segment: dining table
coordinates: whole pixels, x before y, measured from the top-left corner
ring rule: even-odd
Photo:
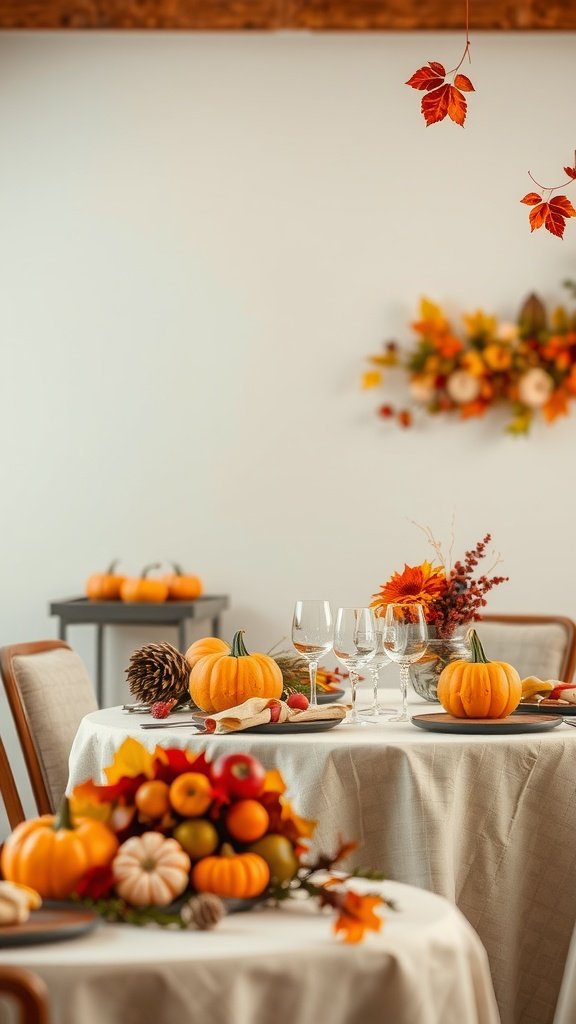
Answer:
[[[332,852],[341,837],[359,844],[346,863],[350,867],[364,866],[382,871],[389,879],[419,887],[449,899],[466,916],[487,951],[502,1024],[552,1024],[570,940],[576,921],[576,887],[571,883],[576,869],[576,730],[561,720],[551,730],[514,733],[427,732],[410,722],[373,721],[361,726],[342,724],[321,732],[201,734],[190,722],[190,712],[182,711],[161,722],[114,707],[90,713],[81,723],[70,756],[70,788],[89,779],[104,781],[103,772],[126,737],[135,737],[151,750],[157,745],[207,752],[211,759],[225,752],[249,752],[269,768],[280,768],[290,796],[299,814],[317,820],[314,849]],[[411,695],[410,716],[442,710]],[[386,704],[399,706],[394,691],[386,692]]]
[[[52,1024],[179,1024],[211,1020],[211,1024],[353,1024],[498,1024],[499,1018],[486,954],[479,939],[461,913],[445,898],[396,882],[378,883],[355,879],[354,888],[372,892],[381,888],[386,898],[393,901],[396,909],[386,909],[382,931],[368,934],[360,945],[346,945],[333,935],[331,917],[306,902],[292,900],[278,908],[269,907],[229,914],[211,931],[182,930],[103,923],[74,939],[0,949],[1,964],[23,966],[42,978],[48,989]],[[0,998],[0,1024],[8,1019]]]

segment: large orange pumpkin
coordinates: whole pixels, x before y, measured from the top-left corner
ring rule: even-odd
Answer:
[[[472,661],[456,660],[448,663],[439,677],[437,692],[438,699],[446,711],[458,718],[503,718],[510,714],[519,704],[522,694],[522,684],[518,672],[509,663],[488,661],[476,632],[472,629],[469,634],[472,652]]]
[[[90,868],[106,866],[113,860],[118,848],[118,840],[106,825],[93,819],[84,819],[74,826],[71,821],[68,801],[65,797],[59,816],[46,815],[20,823],[6,841],[2,850],[1,867],[4,876],[7,880],[30,886],[47,899],[65,899],[72,894],[81,878]]]
[[[168,585],[165,579],[149,578],[148,573],[152,570],[160,567],[159,563],[153,563],[144,568],[139,578],[129,578],[125,579],[120,589],[120,596],[123,602],[148,603],[162,603],[166,601],[168,596]]]
[[[178,564],[172,562],[174,572],[166,576],[165,580],[168,586],[168,599],[186,601],[194,600],[201,596],[203,589],[203,584],[200,578],[197,576],[184,573]]]
[[[206,857],[197,862],[192,871],[192,882],[195,889],[200,892],[212,892],[224,898],[240,898],[247,899],[255,897],[264,892],[270,880],[270,870],[267,863],[260,855],[253,853],[236,854],[228,844],[223,844],[220,856],[212,856]]]
[[[192,700],[201,710],[210,713],[222,711],[242,703],[250,698],[257,697],[272,699],[280,699],[283,689],[283,678],[281,670],[275,661],[267,655],[259,653],[249,654],[244,644],[242,631],[238,631],[234,636],[231,649],[205,655],[196,662],[190,674],[190,692]]]
[[[219,638],[213,637],[206,637],[193,642],[186,651],[185,656],[191,668],[202,658],[209,654],[230,654],[230,645],[225,641]]]
[[[100,573],[92,574],[87,580],[85,589],[87,597],[91,600],[96,601],[118,600],[120,597],[120,590],[125,578],[123,575],[116,574],[114,571],[118,561],[114,560],[104,574]]]

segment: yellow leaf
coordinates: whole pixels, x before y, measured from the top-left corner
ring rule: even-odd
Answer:
[[[467,329],[468,333],[471,337],[482,336],[489,336],[494,334],[497,324],[496,317],[486,315],[482,310],[477,310],[475,313],[464,315],[463,320]]]
[[[317,823],[315,820],[305,819],[298,815],[294,810],[290,802],[286,800],[283,802],[282,815],[283,820],[292,822],[300,838],[308,838],[312,837]]]
[[[362,389],[366,390],[375,388],[382,382],[382,373],[376,370],[363,372],[361,383]]]
[[[112,764],[104,770],[109,785],[113,784],[123,777],[133,777],[143,774],[150,778],[153,774],[152,767],[155,754],[151,753],[138,741],[131,737],[127,737],[116,752]]]
[[[562,334],[568,331],[569,327],[569,317],[564,307],[560,306],[553,311],[551,318],[551,325],[553,332]]]
[[[369,360],[373,365],[381,367],[393,367],[398,365],[399,361],[397,352],[393,350],[382,354],[368,357]]]
[[[419,308],[419,314],[422,321],[437,325],[442,325],[447,321],[440,306],[425,297],[421,298]]]
[[[287,788],[280,771],[277,769],[266,771],[263,792],[275,792],[279,794],[283,794]]]
[[[73,823],[82,818],[87,818],[94,819],[107,825],[111,815],[112,805],[109,803],[96,803],[88,799],[83,799],[78,797],[73,794],[69,802]]]

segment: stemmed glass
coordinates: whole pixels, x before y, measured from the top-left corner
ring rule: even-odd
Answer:
[[[378,690],[378,685],[380,680],[381,670],[390,665],[391,661],[384,647],[385,618],[377,615],[375,617],[378,643],[375,655],[370,663],[369,668],[373,686],[373,700],[371,706],[362,709],[361,713],[373,717],[384,717],[389,719],[391,714],[394,714],[393,709],[380,706]]]
[[[390,721],[410,721],[407,706],[407,691],[409,679],[409,666],[421,658],[427,648],[427,629],[422,606],[418,604],[398,604],[389,604],[386,610],[383,639],[383,647],[390,659],[400,665],[400,678],[402,698],[402,709],[388,719]]]
[[[331,608],[329,601],[317,600],[305,600],[296,602],[294,610],[292,626],[292,641],[294,648],[309,662],[310,692],[309,707],[318,708],[317,698],[316,681],[318,662],[333,646],[333,629]]]
[[[374,613],[371,608],[350,607],[338,609],[334,637],[334,653],[339,661],[348,668],[352,692],[352,707],[343,724],[364,725],[376,724],[359,719],[356,703],[358,676],[358,669],[368,664],[375,656],[378,644],[378,637]]]

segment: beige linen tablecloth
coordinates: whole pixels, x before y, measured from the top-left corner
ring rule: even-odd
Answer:
[[[563,724],[551,732],[493,737],[425,733],[410,724],[395,723],[362,728],[340,725],[327,732],[279,737],[254,733],[195,737],[189,728],[142,730],[139,719],[117,709],[103,709],[84,718],[71,753],[71,777],[73,784],[98,776],[124,738],[132,734],[152,749],[157,743],[213,752],[248,751],[259,757],[267,767],[280,767],[296,807],[300,814],[319,820],[315,845],[332,850],[339,834],[361,844],[351,861],[383,870],[392,878],[428,889],[453,900],[474,927],[487,951],[503,1024],[551,1024],[576,913],[576,730]],[[430,704],[411,704],[412,713],[435,710]]]
[[[344,946],[331,935],[331,917],[310,909],[310,905],[230,915],[212,932],[178,932],[121,925],[103,925],[90,935],[66,943],[2,951],[2,962],[27,967],[43,977],[50,990],[54,1024],[304,1024],[499,1024],[485,950],[461,914],[444,899],[410,887],[387,882],[383,887],[385,894],[397,902],[397,912],[387,911],[383,932],[370,935],[360,946]]]

